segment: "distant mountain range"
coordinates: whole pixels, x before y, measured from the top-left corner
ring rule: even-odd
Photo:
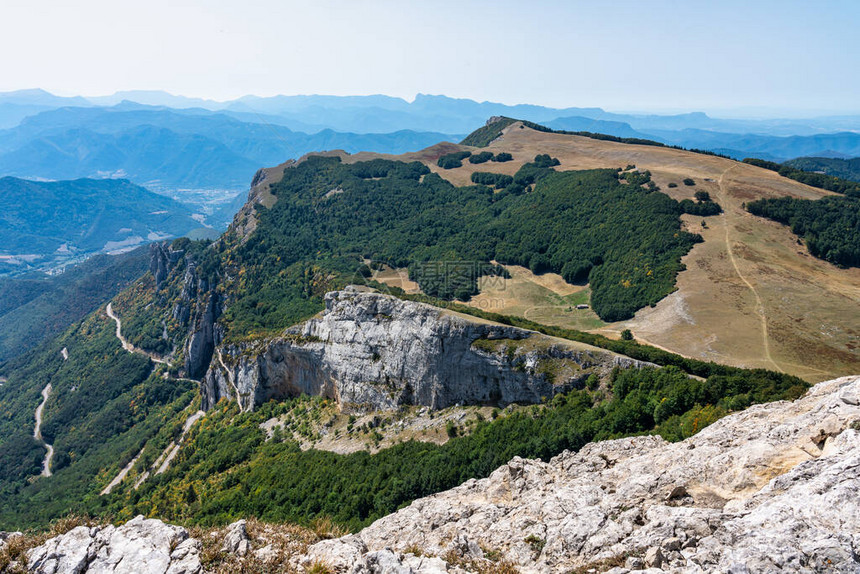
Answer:
[[[690,148],[708,149],[737,158],[750,157],[781,161],[801,156],[852,157],[860,155],[860,116],[838,116],[804,119],[741,120],[713,118],[701,112],[670,115],[618,114],[595,108],[554,108],[532,105],[510,105],[420,94],[412,102],[388,96],[247,96],[226,102],[182,97],[158,91],[133,91],[92,98],[55,96],[40,89],[0,94],[0,129],[0,165],[0,175],[54,179],[85,177],[126,177],[137,183],[159,187],[245,190],[256,169],[313,151],[336,149],[400,153],[417,150],[442,140],[454,140],[484,124],[488,117],[501,115],[541,123],[555,129],[598,132],[621,137],[637,137]]]
[[[245,122],[224,114],[198,109],[177,110],[124,103],[113,107],[69,107],[46,111],[25,119],[16,127],[0,131],[0,174],[43,179],[64,179],[84,177],[124,177],[141,184],[185,188],[246,189],[258,168],[277,164],[312,151],[336,149],[398,153],[420,149],[445,139],[457,139],[461,136],[432,132],[422,133],[406,130],[382,134],[364,134],[342,133],[327,129],[311,134],[293,131],[281,125]]]
[[[82,179],[72,181],[38,182],[3,176],[0,180],[0,273],[21,271],[46,265],[55,266],[67,261],[74,261],[96,252],[112,253],[131,249],[145,242],[180,236],[202,226],[186,207],[172,199],[151,192],[126,180],[104,180]]]

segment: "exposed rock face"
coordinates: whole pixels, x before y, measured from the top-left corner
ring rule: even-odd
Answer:
[[[309,554],[301,558],[299,566],[307,570],[315,563],[324,564],[335,572],[342,574],[458,574],[467,572],[460,568],[451,566],[438,557],[421,557],[410,554],[404,554],[387,549],[369,552],[366,546],[358,539],[353,537],[347,542],[328,540],[319,543],[310,549]]]
[[[92,527],[80,526],[27,552],[27,571],[39,574],[107,574],[198,574],[203,570],[199,558],[200,542],[192,538],[184,528],[165,524],[160,521],[139,516],[122,526]]]
[[[177,273],[176,282],[180,280],[179,274],[183,269],[179,262],[184,261],[184,272],[181,276],[181,290],[173,305],[172,318],[188,329],[188,336],[185,342],[184,357],[184,368],[188,378],[201,379],[209,366],[215,346],[220,342],[220,331],[216,322],[221,313],[223,302],[208,278],[199,272],[197,263],[192,256],[181,249],[175,249],[166,242],[152,244],[150,248],[150,269],[158,289],[167,279],[172,272]]]
[[[220,330],[216,324],[221,311],[220,298],[217,292],[211,291],[203,295],[202,300],[197,301],[195,315],[191,324],[192,331],[187,341],[185,351],[185,370],[189,378],[199,379],[204,376],[212,360],[215,345],[220,341]]]
[[[860,572],[860,406],[860,377],[848,377],[818,384],[798,401],[758,405],[722,419],[686,441],[670,444],[657,437],[638,437],[590,444],[577,453],[565,452],[546,463],[516,458],[484,480],[471,480],[457,488],[417,501],[354,535],[312,546],[305,558],[342,564],[343,556],[356,554],[352,560],[367,559],[375,551],[389,549],[397,553],[412,547],[440,556],[453,549],[462,554],[496,550],[526,573],[566,571],[607,560],[626,565],[615,572],[651,568],[675,572]]]
[[[167,277],[170,270],[184,254],[184,250],[175,250],[166,242],[157,242],[150,245],[150,271],[154,278],[157,287],[161,285]]]
[[[286,336],[271,341],[219,348],[219,361],[214,361],[202,385],[204,410],[210,408],[222,397],[237,398],[243,410],[250,410],[268,400],[308,394],[335,398],[342,407],[363,410],[388,410],[405,403],[440,408],[459,404],[486,404],[535,403],[584,384],[590,372],[607,370],[616,364],[627,366],[642,364],[595,348],[582,345],[547,344],[540,350],[516,355],[473,346],[475,340],[520,340],[543,337],[526,330],[467,319],[424,304],[400,300],[390,296],[350,289],[327,294],[325,315],[288,330]],[[553,379],[540,365],[552,361],[575,366],[571,375]]]

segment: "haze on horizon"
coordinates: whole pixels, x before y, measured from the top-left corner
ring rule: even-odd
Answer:
[[[614,111],[704,111],[741,116],[788,116],[860,113],[860,77],[856,73],[860,59],[860,3],[849,0],[822,2],[764,0],[753,4],[737,0],[710,3],[694,0],[591,2],[582,1],[492,2],[442,0],[430,3],[356,0],[349,1],[207,0],[128,2],[85,0],[69,4],[58,0],[10,1],[0,7],[0,48],[6,56],[0,62],[0,92],[39,87],[60,95],[106,95],[125,90],[161,90],[185,96],[227,101],[244,95],[309,94],[347,95],[386,94],[412,100],[418,92],[514,104],[527,103],[559,107],[599,107]]]

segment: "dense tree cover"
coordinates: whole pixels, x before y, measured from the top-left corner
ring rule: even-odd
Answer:
[[[499,189],[503,189],[509,186],[513,181],[513,177],[509,175],[489,172],[474,172],[471,176],[471,181],[476,184],[485,185]]]
[[[473,164],[479,164],[484,163],[493,159],[494,155],[492,152],[485,151],[469,156],[469,162]]]
[[[856,267],[860,266],[860,197],[846,196],[842,197],[827,197],[817,200],[809,200],[790,198],[762,199],[745,205],[750,213],[777,221],[791,227],[793,233],[803,238],[811,254],[836,265]]]
[[[488,261],[524,265],[538,272],[551,271],[561,273],[567,281],[592,282],[592,306],[605,321],[627,318],[644,305],[654,304],[673,289],[681,258],[700,237],[680,231],[680,204],[663,194],[651,192],[640,185],[622,184],[614,170],[555,173],[544,158],[523,166],[506,190],[494,193],[486,186],[455,187],[416,162],[409,164],[379,160],[371,164],[343,164],[336,158],[313,157],[285,173],[284,179],[271,189],[279,199],[271,209],[260,209],[258,230],[229,254],[231,273],[238,277],[235,297],[225,315],[234,334],[281,328],[319,311],[323,293],[354,280],[361,258],[382,261],[394,267],[409,267],[411,276],[428,294],[464,298],[475,292],[477,277],[494,271]],[[524,193],[525,187],[534,185],[534,192]],[[345,193],[328,194],[337,187]]]
[[[462,167],[462,160],[471,156],[471,152],[467,151],[463,151],[459,152],[455,152],[443,155],[437,160],[437,165],[444,169],[450,169]]]
[[[847,159],[816,157],[802,157],[785,162],[783,166],[792,168],[808,172],[822,172],[828,175],[856,182],[860,182],[860,157],[856,158]]]
[[[856,197],[860,197],[860,183],[843,179],[829,175],[804,171],[790,165],[752,158],[746,158],[742,162],[776,172],[785,177],[795,180],[810,186]]]
[[[680,206],[683,213],[704,217],[707,216],[716,215],[722,212],[721,206],[717,203],[709,200],[707,201],[697,201],[695,202],[689,199],[685,199],[680,201]]]
[[[493,420],[478,423],[473,432],[440,445],[410,441],[370,454],[362,451],[347,456],[316,450],[301,451],[294,442],[265,441],[259,423],[278,413],[280,406],[269,403],[256,413],[237,414],[234,406],[222,407],[221,412],[210,414],[193,434],[169,471],[139,488],[116,498],[110,509],[121,514],[157,512],[168,519],[181,519],[204,524],[226,523],[242,516],[254,515],[266,520],[287,520],[306,523],[324,515],[355,530],[417,498],[456,486],[470,478],[485,476],[515,456],[548,459],[566,449],[577,450],[589,442],[645,432],[656,432],[673,441],[688,437],[730,411],[758,401],[797,397],[802,389],[764,383],[758,379],[714,377],[707,381],[692,380],[676,368],[656,369],[616,370],[603,388],[556,395],[546,406],[532,406]],[[189,506],[182,495],[190,487],[203,496]]]
[[[5,364],[2,370],[9,380],[0,390],[0,531],[41,524],[75,510],[87,510],[98,498],[93,491],[99,491],[167,421],[192,400],[193,384],[150,374],[153,366],[147,358],[123,350],[115,337],[113,322],[98,311],[59,337]],[[33,479],[40,471],[46,449],[32,438],[35,408],[41,401],[40,392],[49,382],[53,387],[44,411],[42,434],[55,448],[51,478]],[[69,358],[65,361],[59,351],[68,348]]]
[[[189,208],[168,197],[151,192],[126,180],[114,179],[82,179],[71,181],[32,181],[3,176],[0,180],[0,243],[5,253],[52,256],[64,246],[74,251],[89,253],[102,251],[112,242],[122,241],[134,235],[145,237],[155,229],[176,237],[200,227]]]

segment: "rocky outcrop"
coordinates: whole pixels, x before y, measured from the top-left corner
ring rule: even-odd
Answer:
[[[119,527],[112,526],[98,527],[79,526],[64,534],[51,539],[27,553],[27,571],[37,574],[100,574],[104,573],[121,574],[199,574],[202,570],[199,556],[201,545],[199,541],[190,537],[184,528],[165,524],[159,520],[139,516]]]
[[[447,564],[442,558],[418,556],[411,553],[405,554],[387,549],[370,552],[360,539],[352,537],[347,540],[327,540],[314,545],[306,556],[302,557],[298,565],[306,571],[316,564],[325,565],[329,572],[356,574],[460,574],[468,571]]]
[[[195,314],[191,323],[191,331],[186,343],[185,352],[185,371],[188,377],[194,379],[201,379],[205,374],[211,362],[216,344],[220,341],[220,328],[216,323],[221,312],[220,297],[218,293],[213,290],[208,292],[195,303]]]
[[[240,556],[245,556],[250,549],[250,540],[247,531],[245,520],[240,520],[228,526],[227,531],[224,536],[223,544],[221,549],[222,551]]]
[[[615,365],[629,366],[642,364],[596,348],[551,339],[529,331],[456,315],[438,308],[377,293],[349,288],[326,294],[324,314],[288,330],[285,336],[273,340],[221,347],[202,384],[203,408],[209,409],[221,398],[237,399],[243,410],[250,410],[268,400],[308,394],[336,399],[342,408],[358,410],[388,410],[403,404],[422,405],[437,409],[460,404],[484,404],[537,403],[583,384],[592,372],[605,373]]]
[[[149,249],[150,257],[150,272],[153,276],[157,287],[159,287],[167,278],[171,269],[184,255],[184,251],[173,249],[168,242],[157,242],[151,244]]]
[[[222,311],[223,303],[210,277],[198,271],[198,265],[193,255],[166,242],[152,244],[150,248],[150,270],[155,280],[156,288],[160,288],[168,279],[178,288],[179,294],[172,302],[172,320],[183,326],[187,331],[184,344],[184,371],[189,378],[201,379],[209,366],[215,346],[220,342],[220,332],[216,322]]]
[[[517,565],[521,573],[562,572],[585,567],[620,573],[648,568],[673,572],[860,572],[860,377],[848,377],[818,384],[798,401],[758,405],[720,420],[684,442],[670,444],[658,437],[636,437],[590,444],[577,453],[565,452],[547,463],[516,458],[484,480],[470,480],[458,488],[416,501],[397,513],[381,519],[358,534],[314,545],[298,563],[328,562],[339,572],[378,571],[373,569],[355,570],[349,563],[369,562],[371,554],[386,550],[406,559],[411,548],[421,548],[425,555],[500,556]]]

